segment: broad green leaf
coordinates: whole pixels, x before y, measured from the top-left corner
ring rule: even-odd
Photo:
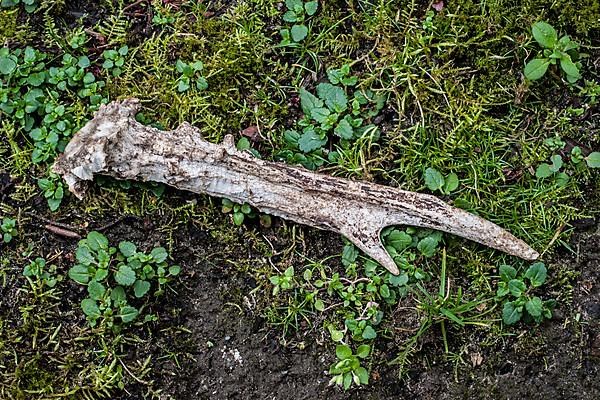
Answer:
[[[364,329],[361,336],[362,336],[362,338],[367,340],[374,339],[377,337],[376,331],[369,325],[367,325]]]
[[[137,298],[140,298],[144,296],[149,290],[151,285],[149,281],[143,280],[139,280],[139,279],[135,281],[134,286],[134,293]]]
[[[161,247],[157,247],[152,250],[150,254],[156,263],[160,263],[166,260],[168,256],[168,254],[165,248]]]
[[[100,283],[94,280],[93,280],[89,282],[88,287],[87,286],[88,293],[91,299],[98,300],[102,299],[106,291],[106,288]]]
[[[384,298],[389,298],[391,294],[390,291],[389,287],[385,284],[382,284],[379,289],[380,295]]]
[[[310,117],[320,123],[327,121],[327,117],[331,114],[329,110],[330,109],[328,109],[324,107],[320,107],[316,108],[313,108],[310,113]]]
[[[420,240],[417,245],[417,249],[426,257],[432,257],[435,253],[436,247],[437,249],[438,241],[434,238],[429,236]]]
[[[342,119],[338,124],[334,130],[334,133],[338,136],[342,138],[347,140],[352,139],[353,135],[353,129],[352,127],[346,119]]]
[[[359,254],[358,250],[354,245],[350,244],[346,244],[343,249],[342,254],[342,262],[344,266],[348,266],[355,262]]]
[[[318,149],[322,147],[327,143],[327,139],[321,139],[319,135],[313,130],[308,130],[303,133],[300,137],[298,141],[298,146],[301,151],[308,153]]]
[[[127,265],[122,264],[119,268],[114,275],[114,277],[117,283],[124,286],[131,286],[136,280],[136,275],[133,269]]]
[[[408,274],[404,273],[400,275],[391,275],[389,279],[389,283],[394,286],[403,286],[407,284],[409,280],[409,278]]]
[[[576,65],[571,59],[570,55],[564,54],[560,59],[560,64],[561,68],[567,75],[578,79],[580,78],[580,74],[579,69]]]
[[[350,387],[352,383],[353,378],[352,378],[353,376],[351,372],[345,372],[343,376],[343,386],[344,390],[348,390]]]
[[[315,14],[318,8],[318,1],[309,1],[304,4],[304,8],[306,12],[307,15],[311,16]]]
[[[405,232],[397,229],[393,229],[386,237],[386,244],[391,246],[399,252],[409,247],[412,243],[412,237]]]
[[[558,39],[556,30],[549,24],[545,22],[541,21],[533,24],[532,29],[532,33],[534,38],[542,47],[552,49],[556,44]]]
[[[358,367],[354,372],[362,385],[367,385],[369,381],[369,374],[367,370],[363,367]]]
[[[234,212],[233,215],[233,219],[234,223],[236,226],[240,226],[243,224],[244,218],[244,214],[241,212]]]
[[[323,311],[325,308],[324,302],[322,300],[318,299],[316,300],[315,301],[314,306],[315,310],[319,311]]]
[[[81,303],[81,307],[83,311],[86,316],[90,317],[90,319],[96,319],[101,316],[99,308],[95,300],[89,298],[85,298]]]
[[[517,272],[515,268],[511,266],[507,265],[501,265],[499,268],[500,277],[503,281],[508,282],[513,279],[516,278]]]
[[[588,166],[588,167],[593,168],[600,168],[600,152],[591,152],[585,159]]]
[[[432,191],[440,190],[444,185],[445,181],[441,173],[437,170],[433,168],[428,168],[425,170],[424,177],[426,186]]]
[[[305,39],[308,34],[308,29],[305,25],[301,25],[295,24],[297,25],[293,25],[290,31],[292,40],[296,42],[299,42]]]
[[[537,178],[542,179],[549,177],[553,175],[552,168],[552,166],[546,163],[542,163],[537,167],[536,172],[535,174]]]
[[[125,306],[120,308],[120,311],[118,316],[121,317],[121,318],[124,323],[128,323],[133,321],[138,315],[139,313],[137,309],[133,307],[129,306]]]
[[[330,333],[331,339],[335,342],[339,342],[343,339],[344,335],[344,332],[339,330],[334,329],[330,329]]]
[[[98,268],[96,271],[94,278],[96,281],[100,282],[104,280],[108,275],[108,269],[106,268]]]
[[[323,101],[318,98],[314,95],[305,89],[304,88],[300,88],[299,92],[301,104],[301,107],[305,115],[310,116],[311,112],[314,108],[320,108],[324,105]]]
[[[283,14],[283,19],[285,22],[294,23],[298,20],[298,18],[296,14],[293,10],[289,10]]]
[[[171,276],[175,276],[179,275],[180,271],[181,271],[181,267],[178,265],[173,265],[168,268],[169,273]]]
[[[7,75],[12,73],[16,68],[17,64],[11,57],[7,56],[4,56],[0,57],[0,71],[3,75]]]
[[[535,80],[539,79],[544,76],[551,62],[547,59],[542,59],[536,58],[527,63],[524,70],[525,77],[530,80]]]
[[[319,98],[323,99],[328,108],[333,111],[337,113],[341,113],[347,109],[348,102],[347,97],[344,91],[341,87],[333,85],[329,83],[320,83],[317,87],[317,94]]]
[[[533,287],[537,287],[541,286],[545,282],[547,275],[547,271],[544,263],[540,262],[536,262],[529,267],[524,276],[529,279]]]
[[[513,302],[505,302],[503,309],[503,321],[508,325],[514,324],[520,320],[522,316],[522,307],[516,307]]]
[[[102,234],[96,231],[91,231],[93,232],[89,232],[86,239],[89,247],[92,250],[97,251],[100,249],[104,249],[108,248],[108,241],[106,237]]]
[[[114,303],[118,305],[121,303],[126,302],[126,294],[124,288],[121,286],[116,286],[111,292],[111,296],[110,296]]]
[[[533,317],[537,317],[541,316],[542,312],[543,306],[542,300],[538,297],[534,297],[528,301],[525,305],[525,307],[528,313]]]
[[[352,351],[349,346],[345,345],[337,345],[336,348],[336,355],[338,359],[343,360],[348,359],[353,356],[352,355]]]
[[[137,250],[136,245],[131,242],[127,241],[123,241],[119,243],[119,249],[122,254],[126,257],[130,257],[135,254]]]
[[[79,284],[87,284],[90,278],[88,267],[80,264],[78,264],[70,268],[70,269],[68,273],[69,277]]]
[[[520,297],[526,290],[526,286],[524,282],[522,280],[518,279],[513,279],[508,282],[508,287],[511,294],[515,297]]]
[[[363,359],[368,357],[370,353],[370,346],[365,344],[358,346],[356,353],[356,356]]]
[[[450,173],[445,179],[444,188],[443,186],[443,191],[448,194],[452,192],[458,188],[459,182],[458,176],[454,173]]]

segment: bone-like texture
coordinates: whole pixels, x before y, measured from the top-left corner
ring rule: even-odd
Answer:
[[[76,134],[53,166],[54,171],[63,176],[71,191],[80,198],[84,195],[88,181],[97,173],[121,179],[161,182],[180,189],[226,198],[239,203],[247,202],[262,212],[311,226],[340,233],[394,274],[399,274],[398,268],[383,246],[380,237],[381,228],[391,225],[408,225],[435,229],[454,234],[525,259],[535,259],[540,255],[524,242],[498,226],[477,216],[448,205],[434,196],[405,191],[372,183],[350,180],[314,173],[299,167],[261,160],[235,148],[232,137],[228,135],[222,144],[215,144],[205,141],[197,129],[186,123],[172,131],[163,131],[138,123],[134,117],[139,107],[138,99],[129,99],[102,106],[93,119]]]

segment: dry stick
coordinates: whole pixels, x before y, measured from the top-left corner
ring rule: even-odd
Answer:
[[[525,259],[535,259],[540,255],[524,242],[493,223],[465,211],[450,206],[434,196],[401,190],[367,182],[355,181],[315,173],[302,168],[255,158],[250,153],[237,150],[232,136],[228,134],[222,144],[215,144],[205,141],[198,129],[186,123],[172,131],[163,131],[138,123],[134,117],[140,106],[136,98],[101,106],[94,118],[77,133],[54,164],[53,170],[63,176],[71,191],[80,198],[85,194],[87,183],[98,173],[116,178],[160,182],[185,190],[227,198],[238,203],[248,203],[263,212],[314,227],[340,233],[395,275],[399,270],[381,242],[380,233],[384,227],[392,225],[408,225],[436,229],[463,237]]]
[[[81,235],[73,231],[58,227],[53,225],[48,224],[44,226],[44,228],[49,231],[60,236],[68,237],[69,238],[80,239]]]

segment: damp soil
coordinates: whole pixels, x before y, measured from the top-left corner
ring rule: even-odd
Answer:
[[[573,286],[572,301],[558,308],[553,319],[537,327],[527,327],[490,345],[473,342],[461,356],[461,363],[443,360],[439,333],[434,330],[424,336],[410,366],[402,378],[398,377],[398,367],[382,363],[373,366],[370,386],[346,393],[328,384],[327,368],[333,361],[333,348],[310,330],[302,339],[301,345],[283,346],[278,328],[268,324],[258,311],[254,291],[258,283],[232,266],[229,252],[235,249],[241,256],[261,262],[259,253],[246,246],[243,240],[225,247],[206,230],[190,224],[177,231],[174,252],[184,267],[185,275],[156,311],[163,316],[153,338],[149,345],[130,357],[144,357],[150,352],[173,352],[184,356],[176,363],[167,358],[154,368],[156,387],[177,399],[378,399],[383,398],[406,399],[517,399],[600,399],[600,228],[597,224],[575,233],[570,244],[576,254],[564,250],[550,265],[550,271],[565,268],[580,274]],[[114,226],[107,234],[112,240],[125,239],[155,240],[143,220]],[[310,241],[314,257],[343,245],[336,235],[305,228],[306,241]],[[410,298],[399,303],[394,323],[409,332],[419,324],[415,315],[405,310],[410,310]],[[381,360],[394,358],[398,350],[394,338],[376,343]],[[175,337],[169,336],[167,327],[175,325],[186,327]],[[277,227],[260,233],[276,242]],[[134,391],[130,393],[122,399],[137,398]]]

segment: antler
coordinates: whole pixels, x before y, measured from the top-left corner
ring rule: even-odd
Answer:
[[[380,232],[385,226],[402,224],[435,229],[454,234],[525,259],[535,259],[540,255],[524,242],[498,226],[482,218],[450,206],[436,197],[366,182],[355,181],[314,173],[302,168],[258,159],[249,153],[236,150],[232,135],[227,135],[221,145],[205,141],[197,129],[186,123],[172,131],[163,131],[138,123],[134,117],[140,105],[136,98],[101,106],[95,115],[73,138],[53,166],[53,170],[63,176],[71,191],[80,198],[85,194],[86,184],[96,174],[108,175],[116,178],[160,182],[185,190],[226,198],[239,203],[247,202],[263,212],[307,225],[340,233],[395,275],[399,273],[397,266],[385,249],[380,238]]]

